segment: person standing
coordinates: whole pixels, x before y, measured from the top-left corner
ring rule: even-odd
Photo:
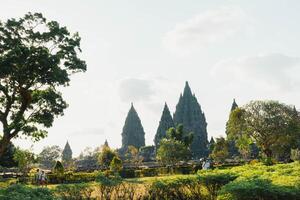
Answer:
[[[42,188],[43,186],[47,187],[46,182],[47,184],[47,177],[45,171],[42,171],[40,180]]]
[[[40,185],[41,183],[41,178],[42,174],[40,170],[41,169],[37,169],[35,176],[35,183],[36,185]]]

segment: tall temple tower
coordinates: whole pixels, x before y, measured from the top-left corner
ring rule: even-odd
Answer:
[[[208,145],[207,134],[207,125],[205,115],[200,106],[194,94],[192,94],[189,84],[186,82],[184,90],[183,95],[181,93],[173,118],[175,125],[182,124],[186,132],[193,132],[194,136],[193,143],[192,141],[191,148],[192,154],[194,158],[198,158],[202,157],[207,156],[208,152],[207,143]]]

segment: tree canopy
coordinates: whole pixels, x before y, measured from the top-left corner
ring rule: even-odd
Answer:
[[[53,167],[57,160],[61,157],[61,153],[62,151],[60,147],[56,145],[52,145],[54,146],[48,146],[44,147],[40,154],[38,156],[38,160],[41,165],[42,163],[42,166],[47,168],[49,169],[53,168]]]
[[[175,164],[179,161],[188,160],[191,156],[191,152],[190,147],[192,143],[193,139],[193,134],[191,133],[185,133],[182,124],[180,124],[175,128],[170,128],[167,132],[166,138],[163,138],[160,143],[159,148],[157,151],[157,159],[161,162],[167,164]]]
[[[54,21],[49,21],[40,13],[29,13],[19,19],[9,19],[5,22],[0,22],[0,119],[3,129],[2,138],[0,141],[0,156],[3,154],[11,139],[16,137],[23,136],[31,138],[36,141],[47,136],[46,128],[51,127],[55,116],[62,116],[67,105],[58,89],[59,86],[65,86],[69,85],[70,79],[70,75],[77,72],[82,72],[86,70],[86,63],[77,56],[80,51],[80,38],[78,33],[71,34],[66,27],[60,26],[58,22]]]
[[[258,145],[264,154],[268,157],[272,157],[274,153],[288,146],[291,147],[296,146],[300,138],[300,118],[298,112],[292,107],[276,101],[253,101],[248,104],[240,108],[236,108],[230,115],[228,123],[228,131],[229,137],[235,138],[248,137],[254,142]]]

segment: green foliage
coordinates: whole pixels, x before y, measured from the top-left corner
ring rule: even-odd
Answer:
[[[82,184],[64,184],[58,185],[55,189],[55,193],[59,196],[60,200],[91,200],[96,198],[92,198],[92,195],[93,189],[90,185],[85,183],[80,183]]]
[[[153,183],[149,185],[147,189],[148,191],[146,194],[145,199],[160,199],[167,200],[172,199],[177,200],[175,199],[188,200],[195,200],[202,199],[202,190],[200,185],[197,179],[195,178],[174,178],[176,179],[160,180],[154,181]]]
[[[251,146],[252,142],[251,138],[246,135],[241,135],[240,138],[239,136],[235,142],[235,144],[238,148],[239,152],[243,157],[244,159],[248,159],[250,156]]]
[[[274,157],[274,154],[279,154],[287,149],[291,149],[294,145],[295,146],[300,137],[300,119],[298,114],[293,107],[274,101],[253,101],[241,108],[238,108],[231,112],[229,120],[227,126],[228,134],[230,138],[236,138],[247,137],[253,139],[253,140],[267,157]]]
[[[83,183],[95,181],[97,174],[96,172],[89,173],[85,172],[67,172],[63,174],[51,173],[53,174],[47,174],[48,179],[48,183],[52,184],[65,183],[69,183],[67,184],[74,183]]]
[[[3,129],[3,136],[0,142],[0,155],[2,155],[9,144],[10,140],[21,135],[31,138],[36,141],[47,136],[47,132],[45,129],[52,126],[55,116],[63,115],[63,111],[68,106],[57,89],[60,86],[67,86],[70,81],[70,75],[77,72],[81,72],[86,70],[86,63],[77,57],[80,50],[80,36],[76,33],[71,35],[67,28],[59,25],[57,21],[49,21],[39,13],[28,13],[23,18],[17,19],[9,19],[5,22],[0,22],[0,78],[0,119]]]
[[[67,142],[62,152],[62,159],[63,163],[70,163],[72,160],[72,151],[70,146],[68,142]]]
[[[112,160],[110,164],[110,170],[112,170],[114,172],[120,172],[123,167],[122,161],[119,157],[115,156]]]
[[[53,193],[53,192],[46,188],[31,188],[27,186],[21,185],[12,185],[7,188],[3,189],[0,190],[0,199],[7,200],[19,200],[23,199],[33,200],[58,200]]]
[[[38,156],[38,160],[40,164],[44,167],[48,169],[51,169],[59,158],[60,158],[61,154],[61,148],[59,146],[55,145],[54,146],[50,146],[44,147],[42,151]]]
[[[16,151],[16,147],[10,142],[3,155],[1,156],[0,157],[0,166],[9,168],[13,167],[17,167],[18,164],[17,163],[14,159],[14,155]]]
[[[180,123],[176,128],[176,129],[172,127],[167,132],[166,138],[162,139],[160,142],[160,146],[158,150],[157,151],[157,160],[163,163],[168,164],[174,165],[175,164],[179,161],[188,160],[191,156],[190,146],[192,142],[193,138],[193,134],[191,133],[188,134],[184,133],[183,127]]]
[[[214,144],[214,148],[211,154],[210,153],[210,157],[214,159],[215,161],[220,162],[224,162],[227,157],[228,159],[229,153],[229,145],[227,141],[222,137],[216,139],[216,143]]]
[[[123,149],[127,149],[127,147],[131,145],[139,149],[140,147],[145,146],[145,133],[139,117],[132,103],[132,105],[130,109],[126,118],[122,133],[122,147]]]
[[[30,166],[35,160],[34,153],[33,153],[28,150],[22,150],[19,148],[17,148],[14,155],[14,160],[18,163],[18,167],[20,171],[24,173],[24,176],[29,172]]]
[[[187,81],[184,90],[183,95],[180,95],[179,101],[176,106],[176,110],[173,118],[175,125],[182,124],[184,128],[184,132],[191,132],[195,135],[191,145],[191,150],[193,157],[198,158],[202,157],[207,156],[208,152],[207,145],[208,141],[207,136],[207,125],[205,116],[198,102],[196,97],[192,93]]]
[[[215,173],[212,171],[199,171],[198,175],[200,176],[198,178],[200,183],[204,185],[207,189],[210,195],[211,200],[212,199],[216,199],[217,195],[217,191],[223,186],[236,179],[237,177],[237,175],[229,173]]]
[[[53,169],[53,172],[56,174],[62,175],[64,172],[64,167],[60,161],[56,161],[56,163]]]
[[[153,161],[155,158],[155,146],[143,146],[145,147],[141,147],[140,150],[139,154],[142,158],[143,162]]]
[[[166,133],[171,127],[175,127],[175,125],[174,123],[168,107],[166,103],[163,110],[163,111],[156,134],[154,139],[154,143],[157,150],[159,147],[160,140],[166,137]]]
[[[108,168],[109,167],[111,162],[112,162],[113,158],[117,156],[117,153],[108,146],[103,146],[103,147],[99,155],[98,160],[99,164],[105,167],[106,168]]]
[[[173,165],[177,163],[179,161],[188,160],[190,157],[190,151],[188,147],[182,142],[177,140],[171,139],[162,139],[160,143],[160,146],[157,152],[157,160],[163,163]]]
[[[98,184],[97,186],[98,190],[98,197],[99,195],[101,199],[108,200],[113,199],[113,194],[115,193],[116,195],[116,191],[119,191],[119,187],[120,189],[122,183],[122,179],[118,176],[111,176],[109,177],[100,172],[97,177],[96,180]]]
[[[219,191],[218,200],[258,200],[262,199],[267,200],[284,199],[295,200],[299,200],[300,192],[299,188],[276,185],[274,185],[268,180],[256,178],[253,179],[244,179],[235,181],[230,183],[226,185]]]
[[[277,189],[282,189],[288,191],[287,193],[291,192],[291,194],[286,194],[287,196],[292,195],[291,198],[295,194],[299,194],[300,190],[299,186],[300,180],[300,165],[297,163],[284,164],[280,164],[269,166],[264,165],[260,164],[243,165],[245,166],[234,167],[227,169],[219,169],[203,171],[198,171],[199,178],[207,176],[218,176],[218,175],[231,177],[236,178],[224,186],[218,189],[222,190],[228,186],[229,189],[224,190],[225,192],[217,192],[218,196],[218,199],[247,199],[251,199],[251,196],[247,196],[247,190],[250,191],[252,190],[253,192],[254,199],[290,199],[288,198],[279,198],[283,196],[281,196],[275,192],[276,193],[270,194],[274,198],[267,198],[263,196],[261,198],[257,198],[256,194],[265,187],[266,191],[270,189],[270,193],[272,193],[271,188],[278,188],[274,191],[278,191]],[[233,197],[232,195],[230,190],[235,187],[239,188],[246,191],[241,192],[241,196]],[[257,187],[254,181],[252,184],[250,180],[255,180],[258,179],[267,180],[271,184],[260,186],[258,182]],[[239,190],[232,192],[233,193],[239,193]],[[213,194],[215,195],[217,191],[213,190]],[[251,192],[248,194],[252,194]]]
[[[126,162],[132,163],[133,164],[137,166],[138,164],[142,162],[142,158],[139,155],[139,150],[135,147],[131,145],[130,144],[127,148],[125,155]]]
[[[166,137],[168,139],[179,141],[183,143],[186,147],[190,147],[191,143],[192,145],[193,137],[193,133],[185,133],[182,124],[180,124],[175,127],[177,128],[173,128],[173,127],[167,130]]]

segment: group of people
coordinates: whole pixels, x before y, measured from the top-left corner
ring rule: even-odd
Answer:
[[[47,182],[47,177],[45,171],[40,171],[42,170],[37,169],[37,171],[35,175],[35,181],[36,185],[46,186]]]

